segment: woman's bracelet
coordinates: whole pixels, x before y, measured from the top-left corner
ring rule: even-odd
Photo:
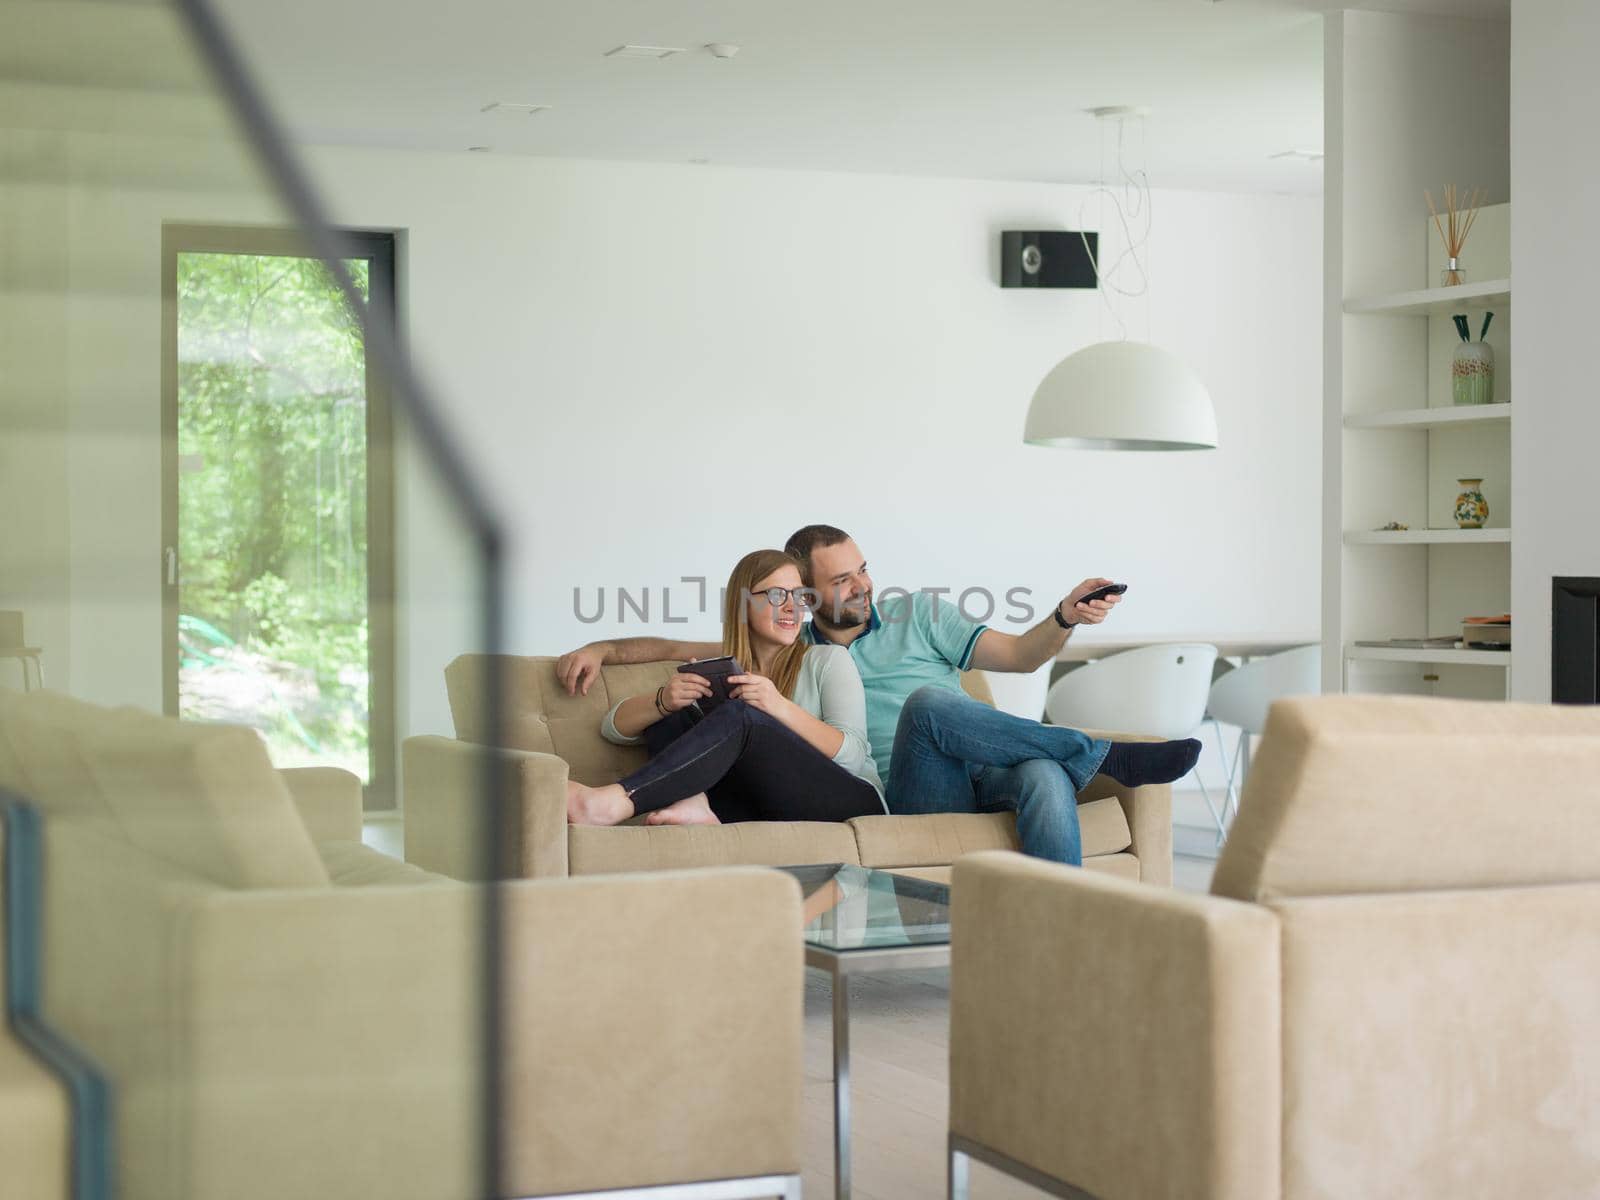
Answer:
[[[664,685],[658,688],[654,701],[655,706],[659,714],[664,717],[670,715],[663,702]]]

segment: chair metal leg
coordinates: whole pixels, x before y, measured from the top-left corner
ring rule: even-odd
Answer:
[[[948,1149],[948,1200],[970,1200],[970,1156],[951,1144]]]
[[[1197,764],[1192,774],[1201,791],[1206,804],[1218,831],[1217,840],[1217,845],[1221,846],[1226,834],[1226,827],[1223,815],[1220,814],[1212,801]],[[1220,726],[1212,719],[1208,718],[1211,724],[1217,728],[1220,744]],[[1226,755],[1224,751],[1223,757],[1224,765],[1226,765]],[[1226,813],[1226,799],[1223,812]]]
[[[1213,718],[1212,723],[1215,730],[1221,759],[1227,773],[1226,791],[1224,809],[1230,824],[1232,819],[1237,816],[1238,808],[1234,777],[1238,761],[1237,750],[1231,761],[1225,743],[1220,723]]]

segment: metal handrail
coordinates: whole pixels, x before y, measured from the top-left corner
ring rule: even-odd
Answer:
[[[112,1085],[93,1059],[50,1025],[43,1014],[44,955],[44,856],[43,821],[36,809],[16,793],[0,787],[0,828],[4,831],[0,881],[4,894],[5,1015],[8,1027],[22,1045],[60,1082],[68,1096],[71,1118],[69,1145],[70,1194],[73,1200],[111,1200],[113,1189],[114,1106]]]

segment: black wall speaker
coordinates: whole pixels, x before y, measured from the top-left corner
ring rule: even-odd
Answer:
[[[1003,231],[1001,235],[1001,287],[1059,288],[1094,288],[1096,284],[1094,261],[1098,256],[1098,233],[1068,231]]]

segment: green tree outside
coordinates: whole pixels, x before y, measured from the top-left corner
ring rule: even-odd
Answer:
[[[178,255],[178,401],[180,601],[180,712],[184,718],[241,722],[262,730],[277,765],[337,764],[368,778],[367,426],[364,343],[360,323],[326,267],[316,259],[216,253]],[[367,295],[367,263],[346,262],[363,297]]]

